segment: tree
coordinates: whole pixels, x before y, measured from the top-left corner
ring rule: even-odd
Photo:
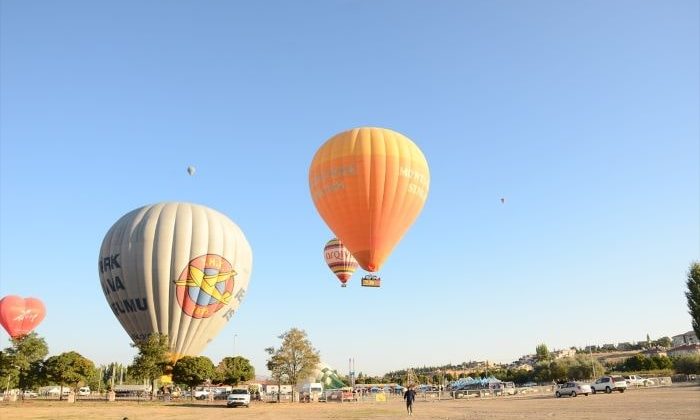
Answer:
[[[214,366],[212,361],[208,358],[204,356],[199,356],[195,357],[189,356],[184,356],[173,366],[172,375],[174,383],[183,383],[187,385],[192,389],[214,376]]]
[[[674,359],[673,363],[676,373],[683,374],[700,374],[700,355],[688,355],[679,357]]]
[[[537,362],[534,367],[533,372],[533,378],[536,382],[543,383],[548,382],[552,380],[550,369],[550,363],[547,361]]]
[[[72,384],[77,388],[80,383],[86,381],[94,372],[94,363],[76,352],[72,351],[48,358],[45,363],[45,370],[48,378],[58,383],[61,387],[61,400],[63,395],[63,387],[68,384]]]
[[[40,378],[35,373],[41,368],[41,364],[48,353],[48,347],[44,339],[39,337],[34,331],[26,335],[11,339],[12,345],[4,350],[0,355],[0,377],[4,378],[11,377],[11,382],[13,387],[17,386],[21,389],[28,389],[40,384]]]
[[[536,346],[536,352],[537,360],[538,362],[547,361],[551,359],[551,356],[547,346],[543,343],[540,344]]]
[[[268,361],[268,368],[271,372],[280,382],[283,377],[287,378],[293,386],[292,391],[292,400],[294,400],[294,386],[301,380],[310,376],[320,362],[320,356],[318,351],[313,347],[308,339],[305,331],[293,328],[277,337],[282,340],[282,344],[277,350],[272,347],[265,349],[272,356]]]
[[[252,380],[255,376],[255,371],[249,360],[240,356],[236,356],[234,357],[225,357],[216,368],[215,375],[218,381],[231,385],[237,385],[241,382]]]
[[[569,362],[567,359],[559,359],[550,363],[550,367],[549,369],[552,380],[559,382],[565,381],[568,378]]]
[[[672,345],[672,339],[666,336],[655,341],[654,344],[658,346],[666,348],[670,348]]]
[[[135,357],[133,363],[128,369],[135,376],[140,378],[147,379],[151,382],[153,392],[156,392],[155,380],[161,377],[166,371],[170,365],[169,348],[167,335],[157,333],[153,333],[147,339],[135,341],[131,346],[138,348],[139,352]]]
[[[576,355],[569,366],[568,371],[568,378],[577,379],[588,379],[593,378],[597,375],[602,375],[605,369],[599,361],[590,357],[582,355]]]
[[[691,317],[692,327],[697,337],[700,337],[700,263],[696,262],[693,262],[690,267],[687,276],[687,283],[686,283],[688,290],[685,294],[689,311]]]

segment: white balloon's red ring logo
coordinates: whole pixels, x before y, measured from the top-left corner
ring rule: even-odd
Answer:
[[[224,306],[228,305],[233,297],[234,282],[236,273],[229,262],[224,257],[214,254],[205,254],[192,259],[175,282],[177,300],[184,313],[198,319],[210,317]]]

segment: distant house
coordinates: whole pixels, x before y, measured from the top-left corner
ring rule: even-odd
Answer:
[[[642,351],[642,354],[649,357],[662,356],[666,356],[668,355],[666,349],[665,349],[661,347],[658,346]]]
[[[700,344],[688,344],[675,347],[668,351],[667,353],[669,357],[673,357],[689,355],[700,355]]]
[[[632,343],[628,342],[620,342],[619,344],[618,342],[617,348],[618,350],[623,351],[631,350],[635,347],[634,346]]]
[[[689,331],[685,333],[678,335],[672,337],[672,347],[677,347],[689,344],[700,344],[700,341],[694,332],[695,331]]]
[[[551,355],[554,360],[564,358],[573,357],[577,354],[575,349],[565,349],[563,350],[558,350],[551,352]]]
[[[516,364],[523,364],[534,365],[537,361],[537,356],[534,354],[529,354],[523,356],[519,358]]]
[[[531,364],[523,363],[521,364],[515,365],[515,368],[527,371],[531,371],[535,369],[534,368]]]

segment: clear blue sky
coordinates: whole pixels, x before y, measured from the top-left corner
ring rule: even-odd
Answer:
[[[278,335],[292,327],[304,328],[325,362],[345,372],[352,356],[358,371],[375,374],[408,367],[478,360],[511,361],[545,343],[552,349],[670,336],[691,330],[684,294],[687,266],[700,255],[699,9],[697,1],[178,1],[2,1],[0,28],[0,295],[39,296],[49,313],[36,331],[48,341],[51,355],[74,349],[97,363],[132,362],[130,340],[107,305],[99,283],[97,261],[101,240],[118,217],[142,205],[169,200],[201,203],[227,214],[244,230],[254,252],[254,265],[249,290],[239,312],[203,353],[215,362],[235,351],[251,359],[259,374],[266,375],[264,347],[279,345]],[[312,205],[307,182],[308,167],[316,149],[334,133],[364,125],[389,127],[409,136],[423,149],[431,168],[431,190],[423,212],[384,265],[381,289],[360,288],[358,273],[343,290],[322,260],[322,246],[332,236]],[[196,176],[187,176],[187,165],[196,165]],[[0,347],[10,345],[3,331]]]

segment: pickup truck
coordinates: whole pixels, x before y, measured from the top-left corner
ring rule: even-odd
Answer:
[[[649,386],[651,383],[651,381],[645,378],[643,378],[637,375],[623,375],[623,377],[627,383],[628,386],[634,386],[638,387],[643,386]]]

